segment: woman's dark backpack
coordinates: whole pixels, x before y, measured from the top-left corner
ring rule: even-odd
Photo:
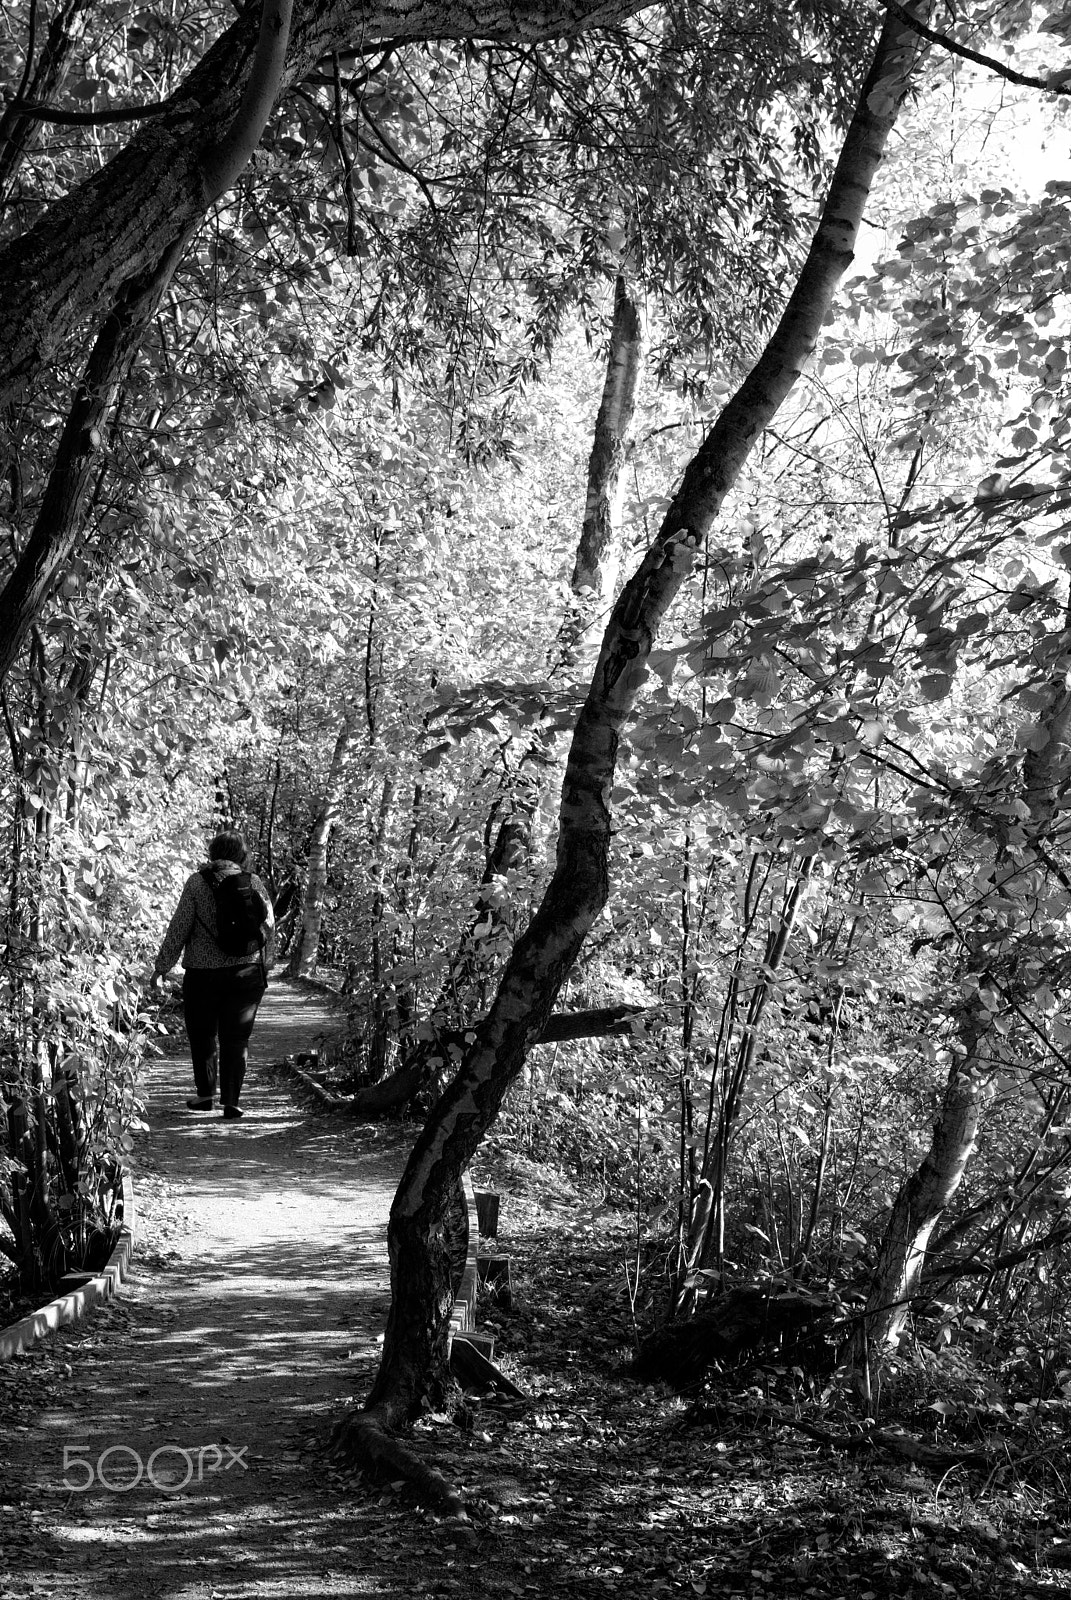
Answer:
[[[230,873],[221,877],[209,869],[202,873],[214,894],[216,922],[215,938],[223,953],[233,956],[251,956],[260,952],[267,940],[265,925],[267,907],[263,898],[253,885],[251,875],[246,872]]]

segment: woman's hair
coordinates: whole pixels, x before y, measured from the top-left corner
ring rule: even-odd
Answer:
[[[244,838],[239,832],[225,831],[214,836],[207,849],[210,861],[226,860],[234,862],[243,867],[248,859],[248,850]]]

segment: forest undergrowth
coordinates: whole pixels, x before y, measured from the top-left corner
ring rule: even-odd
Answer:
[[[449,1561],[429,1585],[432,1593],[606,1593],[840,1597],[971,1595],[1030,1597],[1067,1593],[1071,1554],[1071,1513],[1066,1476],[1068,1403],[1029,1405],[1013,1364],[971,1365],[952,1351],[940,1365],[906,1355],[890,1388],[879,1437],[920,1443],[928,1460],[912,1460],[891,1444],[875,1444],[831,1377],[819,1392],[774,1367],[711,1375],[699,1390],[679,1396],[667,1385],[641,1386],[628,1374],[635,1338],[627,1265],[635,1258],[635,1230],[626,1215],[605,1212],[567,1178],[521,1158],[496,1157],[478,1169],[478,1183],[503,1195],[496,1250],[511,1257],[512,1309],[482,1303],[478,1326],[496,1335],[495,1362],[526,1392],[526,1402],[469,1394],[457,1419],[431,1415],[415,1430],[420,1449],[462,1490],[472,1523],[447,1523]],[[350,1494],[369,1497],[401,1559],[432,1515],[414,1506],[410,1489],[341,1473],[336,1480]]]
[[[303,1450],[324,1486],[324,1538],[339,1505],[415,1592],[438,1595],[657,1595],[875,1597],[981,1596],[1023,1599],[1067,1594],[1071,1555],[1071,1514],[1066,1473],[1069,1409],[1062,1392],[1038,1398],[1038,1372],[1025,1345],[981,1357],[954,1345],[935,1355],[921,1340],[908,1346],[889,1382],[878,1430],[863,1427],[833,1372],[812,1384],[777,1366],[711,1373],[700,1387],[680,1395],[667,1384],[641,1385],[628,1372],[637,1335],[657,1313],[658,1276],[635,1279],[635,1221],[553,1167],[498,1150],[482,1158],[474,1180],[501,1195],[498,1237],[488,1248],[510,1257],[512,1304],[480,1301],[479,1328],[495,1335],[495,1362],[524,1392],[525,1400],[467,1393],[457,1412],[427,1416],[413,1434],[419,1452],[459,1489],[468,1507],[467,1519],[444,1519],[415,1500],[413,1490],[324,1462],[328,1417],[310,1423]],[[150,1183],[144,1189],[148,1235],[162,1239],[181,1198]],[[50,1382],[62,1387],[63,1375],[46,1356],[34,1364],[34,1406],[47,1405]]]

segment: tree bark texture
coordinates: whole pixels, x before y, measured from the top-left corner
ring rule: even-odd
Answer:
[[[560,644],[563,660],[575,666],[595,651],[584,646],[600,614],[607,610],[612,602],[618,566],[623,479],[637,394],[643,367],[645,328],[641,303],[622,273],[616,279],[614,308],[603,393],[596,422],[588,475],[585,508],[571,582],[572,593],[569,611],[561,631]]]
[[[16,99],[34,102],[50,101],[62,87],[67,74],[73,47],[83,31],[85,15],[90,8],[90,0],[67,0],[51,19],[40,54],[35,63],[36,41],[32,27],[28,44],[26,66]],[[21,110],[10,101],[0,118],[0,213],[10,201],[20,167],[32,149],[42,124],[41,118],[32,112]]]
[[[200,218],[192,216],[166,239],[157,253],[135,272],[118,281],[116,297],[101,326],[59,442],[40,511],[26,547],[0,596],[0,684],[16,659],[27,630],[48,595],[82,528],[85,501],[104,425],[126,372]],[[203,151],[202,193],[207,207],[232,184],[261,137],[267,117],[278,94],[286,56],[292,0],[263,0],[260,25],[252,65],[236,108],[222,132]]]
[[[462,8],[431,0],[389,3],[384,0],[296,0],[283,63],[275,23],[290,0],[268,0],[264,13],[270,38],[257,47],[258,24],[248,11],[223,32],[170,99],[167,111],[142,123],[126,145],[107,165],[58,202],[24,235],[0,252],[0,407],[18,397],[85,323],[97,324],[128,281],[152,271],[170,247],[192,234],[213,202],[234,183],[261,135],[251,131],[283,94],[334,51],[375,48],[387,41],[466,39],[533,43],[614,24],[640,9],[639,0],[564,0],[530,5],[514,0],[478,0]],[[281,61],[276,81],[268,93],[265,80],[251,90],[254,58],[263,66],[270,57]]]
[[[575,728],[563,784],[555,871],[542,902],[514,947],[488,1015],[414,1146],[393,1204],[388,1235],[392,1277],[392,1300],[382,1361],[363,1416],[352,1418],[340,1430],[358,1445],[371,1426],[390,1427],[414,1415],[445,1374],[451,1295],[443,1228],[451,1194],[548,1019],[563,981],[607,899],[612,793],[619,741],[646,672],[646,662],[665,612],[689,574],[698,548],[754,444],[788,393],[816,342],[838,281],[849,264],[864,205],[901,100],[911,84],[920,52],[916,33],[895,18],[885,22],[806,262],[777,329],[754,369],[725,408],[687,470],[657,538],[613,609],[588,694]]]

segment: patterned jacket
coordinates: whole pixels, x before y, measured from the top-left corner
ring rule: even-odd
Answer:
[[[185,969],[213,969],[248,966],[261,960],[261,956],[234,956],[223,951],[216,941],[215,897],[212,888],[199,870],[188,878],[157,955],[154,970],[162,975],[168,973],[181,956]],[[270,897],[262,881],[253,873],[252,883],[267,907],[268,940],[262,952],[265,968],[272,964],[275,954],[274,918]],[[218,877],[241,871],[237,864],[229,861],[219,861],[208,864]]]

